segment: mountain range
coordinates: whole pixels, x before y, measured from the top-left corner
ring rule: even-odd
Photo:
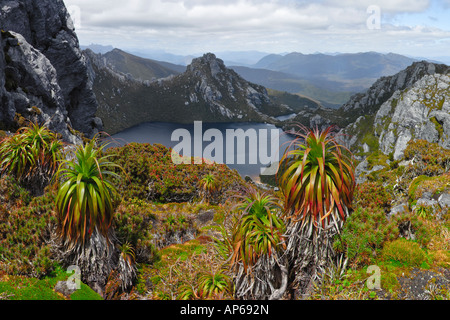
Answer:
[[[278,123],[276,117],[295,113],[307,109],[315,109],[320,107],[319,103],[308,98],[270,90],[270,94],[265,87],[246,81],[234,71],[226,67],[223,61],[210,52],[193,60],[183,73],[170,68],[167,63],[165,68],[154,61],[140,59],[118,50],[102,55],[86,49],[85,54],[91,63],[93,78],[93,90],[97,97],[99,106],[97,114],[103,121],[105,131],[112,134],[143,122],[155,121],[185,123],[201,120],[211,122],[249,122],[247,121]],[[167,77],[155,79],[157,74]],[[126,73],[120,72],[127,66]],[[145,75],[149,76],[144,81]],[[147,79],[151,76],[152,80]]]
[[[192,59],[188,66],[144,58],[116,49],[101,53],[95,53],[89,49],[82,51],[65,7],[61,2],[45,1],[39,4],[39,12],[32,15],[38,2],[29,0],[21,2],[13,1],[2,7],[3,27],[0,37],[0,125],[2,130],[14,130],[25,119],[45,122],[68,141],[77,141],[77,131],[90,137],[102,129],[111,134],[145,121],[188,122],[199,120],[210,122],[233,122],[246,121],[267,122],[289,130],[296,121],[311,127],[337,125],[348,138],[345,142],[361,157],[377,150],[392,155],[393,160],[400,158],[407,142],[412,139],[425,139],[449,148],[450,124],[449,67],[443,64],[421,61],[393,54],[364,53],[358,54],[321,54],[305,55],[298,53],[282,55],[266,55],[251,67],[235,66],[227,67],[224,61],[211,52]],[[338,98],[346,102],[329,108],[323,100],[333,100],[319,90],[315,92],[322,100],[310,95],[292,94],[300,83],[311,93],[316,88],[351,89],[360,91],[352,94],[348,91],[333,91],[344,94]],[[288,91],[274,85],[283,83],[296,83]]]
[[[167,63],[163,65],[157,61],[138,58],[117,49],[106,54],[95,54],[89,50],[85,53],[93,63],[97,76],[93,86],[99,102],[98,116],[104,119],[105,128],[113,132],[146,121],[191,122],[199,119],[210,122],[251,121],[272,123],[287,130],[292,129],[294,123],[301,123],[309,127],[337,125],[345,136],[350,137],[345,141],[359,157],[363,157],[380,149],[395,159],[400,158],[409,140],[420,137],[447,147],[450,143],[450,101],[448,86],[449,66],[423,61],[416,61],[392,75],[379,77],[367,90],[352,95],[338,108],[327,108],[319,101],[297,94],[272,89],[256,84],[256,80],[270,78],[276,83],[281,72],[243,67],[226,67],[224,61],[210,53],[194,59],[186,68]],[[370,63],[364,64],[368,76],[375,76],[379,72],[386,73],[405,64],[409,61],[400,55],[361,54],[372,59],[393,62],[370,68]],[[361,76],[355,67],[342,73],[348,78]],[[278,116],[296,114],[292,119],[280,121]],[[278,57],[270,57],[270,65],[274,66]],[[153,80],[144,80],[143,73],[153,76]],[[333,56],[342,60],[341,54]],[[168,77],[155,79],[158,75]]]
[[[325,107],[337,108],[349,100],[352,94],[366,90],[380,77],[393,75],[418,60],[413,58],[391,53],[385,54],[370,52],[347,54],[340,53],[328,54],[317,53],[313,54],[304,54],[295,52],[286,54],[271,54],[255,51],[247,52],[222,52],[214,54],[225,62],[227,66],[235,71],[246,80],[272,89],[305,96],[320,102]],[[184,72],[186,66],[195,57],[191,56],[173,56],[162,54],[154,56],[168,59],[173,62],[164,62],[146,57],[149,61],[153,61],[179,73]],[[110,57],[115,54],[140,59],[139,54],[135,55],[116,49],[108,53],[103,52],[108,47],[100,47],[91,45],[92,50],[97,53],[101,53],[108,59],[117,60],[110,63],[118,70],[126,73],[127,69],[135,76],[132,71],[134,67],[130,65],[125,68],[120,66],[122,62]],[[146,79],[151,79],[149,75]]]

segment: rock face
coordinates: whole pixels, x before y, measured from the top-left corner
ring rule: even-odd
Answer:
[[[262,118],[268,118],[264,113],[264,108],[270,109],[273,105],[265,88],[261,86],[247,82],[231,69],[227,69],[221,59],[217,59],[214,54],[208,53],[202,57],[194,59],[183,76],[189,78],[196,79],[195,90],[191,91],[189,102],[194,102],[199,100],[199,96],[207,103],[213,112],[218,113],[231,120],[235,118],[239,119],[244,118],[248,118],[249,114],[256,113]],[[232,102],[227,105],[227,101]]]
[[[429,63],[425,61],[412,63],[412,65],[392,76],[382,77],[375,82],[369,89],[364,92],[353,95],[348,102],[344,104],[338,109],[319,108],[313,112],[309,111],[300,113],[290,122],[299,122],[307,126],[323,128],[333,124],[341,128],[346,137],[342,138],[349,147],[359,147],[366,150],[365,153],[372,151],[364,140],[364,137],[367,133],[374,125],[374,117],[380,109],[383,104],[401,91],[411,89],[414,85],[418,86],[425,85],[422,83],[415,84],[425,76],[439,74],[444,75],[448,74],[450,67],[445,65]],[[285,129],[290,127],[289,123],[284,126]],[[446,90],[443,87],[441,91]]]
[[[88,76],[88,67],[86,59],[80,49],[72,21],[62,0],[29,0],[17,1],[2,1],[0,10],[2,31],[0,39],[1,46],[0,55],[0,122],[4,129],[14,128],[15,124],[14,118],[19,114],[25,118],[34,119],[41,123],[46,122],[50,128],[62,134],[64,139],[73,142],[77,139],[70,132],[70,127],[91,137],[101,129],[101,121],[95,118],[97,104]]]
[[[422,139],[438,143],[445,148],[450,148],[450,67],[443,65],[421,61],[413,64],[409,67],[393,76],[380,78],[371,88],[364,93],[353,96],[350,101],[341,107],[337,112],[341,114],[339,121],[347,126],[342,131],[346,137],[345,143],[355,151],[367,154],[379,149],[386,155],[392,154],[395,160],[401,159],[407,144],[411,139]]]
[[[380,131],[379,141],[380,149],[383,153],[388,154],[393,153],[393,157],[396,161],[401,158],[408,142],[414,138],[420,138],[440,145],[445,148],[450,148],[450,79],[449,75],[439,74],[433,74],[424,76],[410,87],[400,91],[396,91],[392,97],[383,103],[376,115],[374,123],[376,131]]]
[[[414,63],[409,67],[392,76],[386,77],[382,77],[373,84],[366,92],[354,95],[348,102],[341,107],[341,110],[346,112],[351,111],[355,112],[357,116],[365,115],[368,113],[372,113],[378,109],[381,104],[391,97],[393,93],[399,90],[403,90],[412,86],[425,75],[445,72],[448,67],[444,65],[437,65],[424,61]]]

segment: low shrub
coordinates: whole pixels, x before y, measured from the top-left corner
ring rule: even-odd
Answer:
[[[408,195],[411,203],[412,202],[420,198],[421,198],[425,191],[431,193],[431,196],[438,196],[446,190],[450,190],[450,172],[444,174],[437,176],[431,177],[424,175],[419,176],[414,179],[411,183],[408,190]]]
[[[152,228],[156,218],[151,206],[146,202],[135,199],[131,199],[120,204],[116,210],[114,218],[114,224],[116,235],[121,243],[130,243],[135,250],[136,258],[136,262],[141,263],[150,263],[157,259],[158,255],[155,247],[153,243],[153,239]]]
[[[444,149],[436,143],[431,143],[425,140],[411,140],[408,144],[404,152],[405,161],[414,159],[414,164],[411,165],[409,169],[416,176],[421,175],[434,176],[442,174],[446,172],[450,169],[450,150]]]
[[[397,225],[397,221],[389,221],[386,216],[383,210],[379,208],[366,208],[358,207],[355,211],[346,221],[341,234],[336,237],[333,246],[335,250],[342,253],[346,253],[350,263],[356,266],[361,265],[367,265],[373,262],[380,252],[385,242],[395,240],[399,235],[399,230]]]
[[[107,149],[107,153],[112,155],[110,160],[118,164],[123,168],[125,172],[119,170],[115,171],[122,176],[121,181],[118,181],[119,189],[122,194],[126,199],[137,198],[161,203],[176,202],[188,202],[193,200],[197,200],[202,198],[199,182],[208,175],[213,175],[218,178],[215,182],[217,198],[210,201],[217,203],[226,200],[226,191],[232,189],[238,188],[246,183],[235,170],[229,169],[226,165],[220,164],[174,164],[171,155],[172,150],[160,144],[145,144],[131,143],[121,147]]]
[[[56,264],[52,256],[51,246],[47,244],[51,237],[51,233],[57,222],[53,212],[54,194],[50,192],[40,197],[33,198],[28,205],[13,207],[11,210],[1,211],[0,216],[0,269],[10,275],[23,275],[37,277],[39,278],[46,275],[53,270]],[[3,202],[0,206],[4,206]]]
[[[383,258],[389,260],[393,260],[405,264],[409,266],[420,266],[427,260],[426,254],[421,248],[419,244],[415,242],[401,238],[387,243],[382,250],[382,254]]]
[[[387,212],[390,208],[392,202],[394,198],[392,194],[389,189],[384,186],[382,182],[376,181],[367,181],[363,183],[356,186],[354,201],[356,205],[365,208],[381,208]]]

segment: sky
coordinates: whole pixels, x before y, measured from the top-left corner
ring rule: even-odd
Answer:
[[[386,53],[390,52],[417,57],[432,58],[450,56],[450,0],[320,0],[314,1],[292,0],[96,0],[64,0],[74,22],[81,45],[95,44],[110,45],[124,50],[135,51],[160,50],[176,54],[185,55],[209,52],[238,51],[249,51],[253,50],[272,53],[300,52],[305,54],[319,52],[327,53],[336,52],[351,53],[373,51]]]

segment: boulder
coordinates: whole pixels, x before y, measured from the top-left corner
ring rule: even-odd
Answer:
[[[398,214],[400,214],[407,211],[408,206],[407,203],[401,203],[391,208],[390,212],[388,213],[387,217],[390,218]]]
[[[444,209],[450,210],[450,193],[448,192],[441,194],[438,199],[438,202],[441,208]]]

